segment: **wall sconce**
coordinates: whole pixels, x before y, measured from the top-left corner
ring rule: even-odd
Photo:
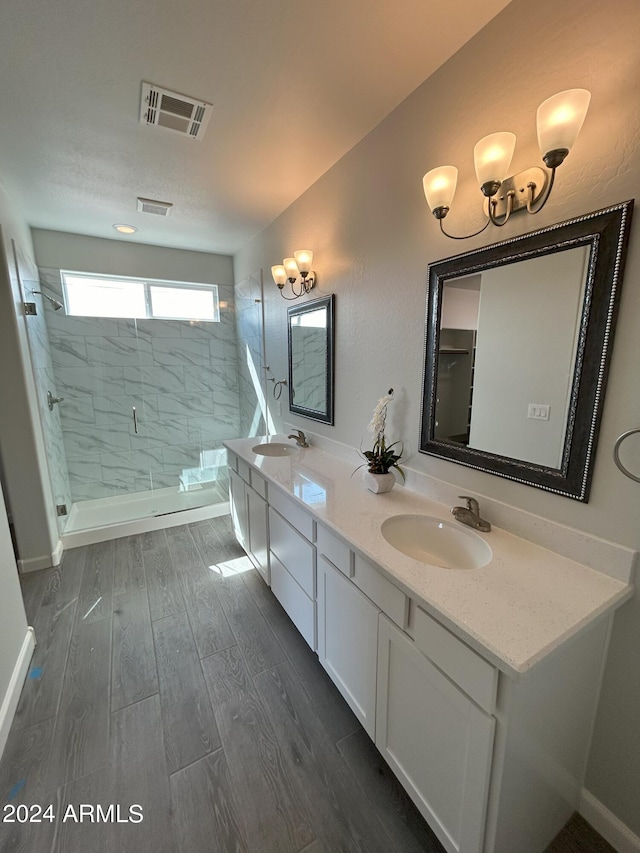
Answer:
[[[316,274],[311,268],[313,257],[313,252],[309,250],[299,250],[294,252],[294,257],[284,259],[283,264],[271,266],[272,277],[280,292],[281,296],[288,300],[296,299],[304,294],[308,294],[315,285],[316,281]],[[290,285],[293,296],[287,296],[282,292],[287,281]],[[295,286],[299,278],[300,280],[298,288]]]
[[[448,233],[444,230],[442,222],[450,210],[456,187],[458,171],[454,166],[439,167],[428,172],[423,179],[423,186],[428,205],[439,223],[442,233],[453,239],[466,239],[481,233],[491,223],[499,227],[504,226],[513,212],[525,208],[529,214],[536,214],[543,208],[552,191],[557,167],[561,165],[571,149],[581,129],[588,109],[591,96],[588,90],[574,89],[558,93],[543,102],[537,109],[537,135],[542,158],[551,174],[538,167],[532,167],[506,179],[517,139],[513,133],[501,132],[484,137],[474,147],[475,170],[481,191],[485,198],[484,206],[488,219],[483,228],[471,234],[459,237]]]

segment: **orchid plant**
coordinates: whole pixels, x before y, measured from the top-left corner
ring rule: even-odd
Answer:
[[[385,432],[387,413],[387,408],[393,397],[394,391],[391,387],[387,394],[380,398],[374,410],[368,429],[375,436],[372,450],[362,451],[369,472],[376,474],[384,474],[389,473],[391,468],[398,470],[404,481],[405,473],[398,464],[402,457],[403,445],[399,440],[387,446]],[[399,453],[395,450],[400,444]]]

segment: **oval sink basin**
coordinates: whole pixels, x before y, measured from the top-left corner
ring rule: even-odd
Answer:
[[[299,448],[297,446],[275,442],[256,445],[251,449],[255,454],[276,457],[282,457],[294,455],[298,452]]]
[[[407,515],[392,516],[382,523],[381,530],[384,539],[396,549],[408,556],[425,563],[451,569],[476,569],[487,565],[493,556],[491,548],[479,535],[456,524],[428,515]]]

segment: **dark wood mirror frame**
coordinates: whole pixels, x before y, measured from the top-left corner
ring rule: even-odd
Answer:
[[[515,238],[430,264],[428,275],[420,452],[435,456],[584,502],[588,501],[621,287],[634,200],[629,201]],[[561,464],[559,468],[547,467],[435,438],[436,390],[443,289],[448,280],[579,246],[589,246],[589,257]]]
[[[291,412],[310,419],[334,425],[334,333],[335,311],[335,294],[330,295],[296,305],[288,308],[287,326],[288,330],[288,364],[289,408]],[[325,400],[326,404],[323,409],[306,407],[295,403],[292,327],[292,319],[299,316],[322,308],[326,309],[327,316],[326,335],[326,343],[324,353],[325,381]]]

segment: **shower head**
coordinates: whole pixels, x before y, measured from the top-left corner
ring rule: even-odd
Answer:
[[[41,295],[51,303],[56,311],[62,308],[63,304],[54,298],[41,291],[34,290],[32,293]]]

